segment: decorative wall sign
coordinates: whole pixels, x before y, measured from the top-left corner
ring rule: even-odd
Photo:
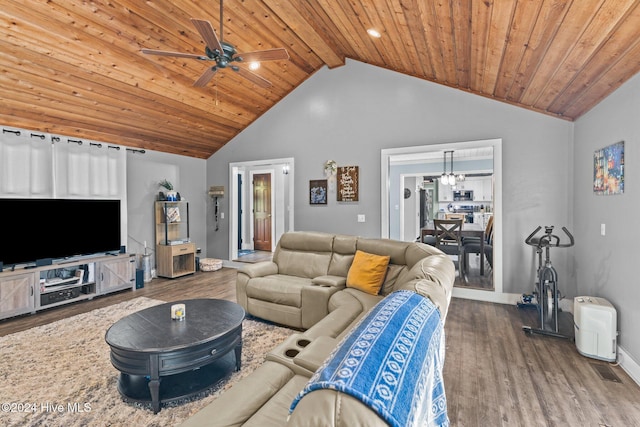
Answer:
[[[312,205],[318,205],[327,204],[327,180],[326,179],[322,180],[310,180],[309,185],[309,193],[310,197],[309,202]]]
[[[601,149],[594,152],[593,173],[593,190],[595,194],[600,195],[622,194],[624,191],[624,140]]]
[[[337,201],[345,202],[358,201],[359,191],[358,192],[359,184],[359,166],[346,166],[337,168],[337,178],[338,184]]]

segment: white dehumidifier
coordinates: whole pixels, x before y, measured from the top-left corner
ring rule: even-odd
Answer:
[[[616,361],[617,347],[617,333],[616,329],[617,325],[616,311],[610,302],[603,298],[584,296],[574,297],[574,316],[575,342],[578,352],[583,355],[588,357],[612,362]]]

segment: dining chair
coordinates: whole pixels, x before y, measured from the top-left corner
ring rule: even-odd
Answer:
[[[451,220],[454,219],[460,219],[464,222],[466,222],[466,214],[464,213],[445,213],[445,219]]]
[[[462,279],[464,276],[464,255],[461,235],[463,220],[461,219],[434,219],[434,225],[436,241],[435,247],[439,249],[447,255],[457,256],[459,274]]]
[[[488,262],[490,267],[493,268],[493,224],[492,217],[485,232],[484,253],[484,257]],[[468,271],[469,259],[469,254],[480,254],[482,250],[482,246],[479,240],[477,241],[468,241],[464,238],[463,243],[463,254],[465,271]]]
[[[486,240],[492,231],[493,227],[493,215],[488,218],[484,233],[485,238]],[[463,236],[463,245],[467,243],[479,243],[481,238],[482,237],[474,236]]]

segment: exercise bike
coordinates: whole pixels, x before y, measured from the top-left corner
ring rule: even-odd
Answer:
[[[537,308],[540,328],[533,328],[529,326],[523,326],[522,328],[525,333],[531,334],[535,333],[562,338],[571,338],[560,333],[558,320],[560,293],[558,289],[558,275],[550,260],[550,248],[566,248],[574,245],[574,238],[565,226],[562,229],[569,239],[568,243],[560,243],[561,240],[559,236],[553,234],[553,226],[544,226],[545,234],[538,238],[534,237],[543,227],[539,226],[525,239],[525,243],[536,248],[536,252],[538,256],[538,267],[536,275],[536,287],[534,291],[534,295],[537,300],[537,304],[532,304]],[[530,306],[530,297],[526,303]],[[543,250],[545,255],[543,263]],[[519,309],[522,305],[518,304]]]

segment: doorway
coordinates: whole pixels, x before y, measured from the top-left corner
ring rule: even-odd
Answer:
[[[229,229],[229,260],[235,260],[239,258],[239,254],[255,250],[255,244],[254,240],[256,229],[261,233],[263,224],[258,227],[255,222],[254,208],[255,209],[253,181],[254,176],[268,174],[270,178],[269,198],[271,202],[268,204],[270,225],[264,232],[259,239],[266,251],[272,252],[280,237],[283,233],[294,229],[294,158],[280,158],[254,161],[229,163],[229,172],[230,193],[229,216],[230,220]],[[260,206],[259,210],[267,209],[266,204]]]
[[[488,148],[492,153],[492,190],[493,194],[492,213],[494,218],[493,225],[493,264],[491,271],[492,288],[486,289],[476,289],[472,286],[456,287],[453,295],[475,299],[488,300],[499,299],[498,294],[502,294],[502,167],[502,139],[485,140],[438,144],[382,150],[381,159],[381,210],[381,237],[401,239],[401,227],[403,234],[406,228],[401,222],[406,222],[410,216],[405,215],[403,197],[405,186],[399,175],[430,175],[436,177],[443,173],[443,151],[453,150],[457,153],[462,152],[469,156],[482,152]],[[470,166],[469,172],[486,172],[477,167],[475,170]],[[436,190],[436,196],[442,203],[444,196]],[[404,168],[395,168],[397,164],[409,165]],[[422,187],[426,188],[427,179],[422,181]],[[448,208],[449,203],[441,204],[440,207]],[[456,163],[456,173],[462,172]],[[432,183],[438,188],[437,178]],[[435,217],[441,212],[432,212]],[[447,163],[447,168],[451,169],[451,164]]]
[[[271,252],[272,248],[272,209],[271,186],[271,173],[255,173],[252,178],[253,196],[253,249],[257,251],[264,251]]]

